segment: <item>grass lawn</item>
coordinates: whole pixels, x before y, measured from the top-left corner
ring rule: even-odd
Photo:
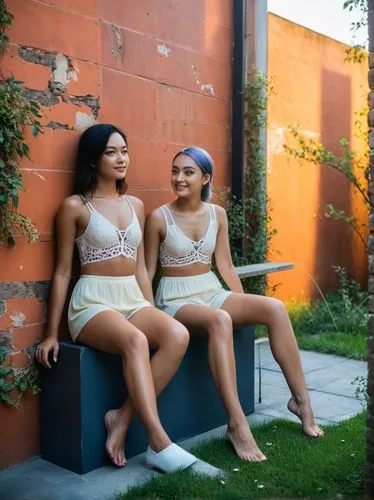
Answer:
[[[349,357],[350,359],[365,360],[367,356],[367,333],[362,331],[356,332],[323,332],[315,334],[304,333],[303,329],[297,328],[297,324],[294,324],[295,333],[299,348],[301,349]],[[267,331],[266,327],[260,326],[256,326],[256,338],[267,336]]]
[[[300,349],[311,350],[331,354],[340,355],[359,360],[365,360],[367,355],[367,334],[361,332],[353,334],[348,333],[338,334],[335,332],[326,332],[315,335],[307,335],[297,334],[297,340]]]
[[[344,271],[340,271],[341,287],[337,290],[326,294],[312,304],[296,302],[287,303],[288,311],[300,348],[326,353],[340,355],[359,360],[365,360],[367,355],[367,292],[360,289],[356,283],[348,279]],[[256,337],[261,337],[267,335],[266,327],[256,326]]]
[[[256,464],[245,463],[236,458],[231,448],[225,440],[215,440],[198,446],[192,451],[200,458],[224,470],[228,474],[223,483],[218,478],[212,479],[194,475],[191,471],[184,471],[155,479],[141,487],[135,488],[117,499],[237,499],[270,498],[331,498],[341,495],[346,498],[355,498],[362,494],[363,481],[365,436],[364,432],[365,416],[363,413],[336,426],[325,427],[326,436],[322,439],[316,440],[308,439],[301,434],[299,424],[282,420],[277,420],[255,429],[256,440],[269,459],[266,463]]]

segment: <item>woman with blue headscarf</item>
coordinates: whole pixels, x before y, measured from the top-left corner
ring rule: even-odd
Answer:
[[[208,332],[208,355],[210,368],[218,391],[228,414],[227,437],[242,460],[261,462],[267,459],[257,445],[240,404],[236,384],[236,372],[233,345],[233,328],[262,323],[268,327],[270,343],[274,357],[281,367],[291,392],[288,409],[300,418],[304,433],[310,437],[319,437],[323,435],[314,418],[306,385],[297,344],[287,312],[282,302],[274,298],[245,294],[231,258],[228,235],[228,223],[226,213],[222,207],[209,203],[213,171],[213,161],[208,152],[198,147],[189,147],[177,153],[172,162],[171,184],[176,197],[174,201],[155,210],[148,217],[145,236],[146,246],[146,265],[151,282],[155,277],[158,259],[162,270],[162,276],[157,291],[155,301],[159,308],[186,326],[192,334],[202,329]],[[211,269],[213,253],[220,274],[229,289],[225,290]]]

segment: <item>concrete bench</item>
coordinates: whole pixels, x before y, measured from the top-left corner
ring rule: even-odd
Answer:
[[[119,407],[127,395],[123,380],[120,356],[105,353],[65,340],[60,343],[59,362],[50,370],[42,370],[41,421],[41,450],[43,458],[79,474],[83,474],[109,463],[105,450],[106,433],[103,421],[105,412],[109,409]],[[187,352],[174,378],[158,398],[158,408],[161,421],[172,440],[177,441],[196,435],[225,423],[227,417],[214,385],[207,362],[207,340],[192,338]],[[254,326],[248,327],[235,331],[234,339],[239,397],[245,413],[248,414],[254,411]],[[126,441],[126,456],[130,457],[145,451],[147,444],[145,429],[137,417],[129,429]],[[275,265],[263,264],[263,271],[256,265],[237,268],[242,278],[291,268],[292,264]]]

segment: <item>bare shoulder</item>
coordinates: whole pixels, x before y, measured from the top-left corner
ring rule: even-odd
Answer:
[[[144,203],[138,198],[134,196],[126,195],[129,202],[133,208],[137,216],[142,220],[144,220]]]
[[[227,220],[227,216],[226,211],[222,206],[215,204],[211,203],[210,205],[214,207],[216,214],[218,220],[223,222]]]
[[[164,224],[164,219],[162,211],[160,207],[153,210],[148,214],[147,219],[147,224],[153,227],[159,228],[163,228]]]
[[[74,216],[78,216],[81,210],[84,205],[84,202],[82,198],[78,195],[73,195],[66,198],[61,202],[58,213],[59,215]]]
[[[143,201],[136,197],[131,195],[126,195],[128,199],[134,208],[141,210],[144,210],[144,205]]]

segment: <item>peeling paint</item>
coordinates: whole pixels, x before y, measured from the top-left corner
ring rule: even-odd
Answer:
[[[56,95],[64,95],[66,92],[66,87],[70,81],[74,80],[76,81],[78,80],[77,73],[70,59],[62,54],[58,53],[60,54],[56,54],[55,61],[55,67],[51,78],[49,83],[49,87],[52,93]]]
[[[171,48],[170,48],[163,44],[157,44],[157,50],[159,54],[167,58],[168,58],[172,51]]]
[[[77,61],[73,65],[73,61],[69,61],[69,69],[67,75],[67,81],[68,83],[72,81],[78,81],[79,66]]]
[[[99,100],[93,97],[88,95],[89,96],[77,97],[70,97],[70,102],[82,106],[82,105],[90,107],[95,118],[96,118],[98,117],[98,113],[100,106]]]
[[[273,124],[268,127],[268,133],[267,148],[269,154],[284,154],[284,145],[287,141],[287,136],[289,136],[288,129],[284,127],[280,127]],[[299,132],[304,136],[310,139],[318,140],[320,138],[320,134],[311,130],[299,129]]]
[[[62,54],[57,54],[55,59],[56,63],[56,69],[52,72],[52,77],[54,81],[64,85],[68,84],[67,83],[67,75],[69,66],[68,59]]]
[[[213,85],[211,84],[201,84],[200,89],[203,91],[209,92],[211,95],[215,95]]]
[[[56,129],[60,129],[69,130],[70,129],[68,125],[66,124],[62,124],[58,122],[51,121],[45,126],[48,128]]]
[[[319,132],[315,132],[310,130],[300,130],[301,134],[306,136],[307,137],[311,139],[317,140],[320,139],[321,135]]]
[[[53,106],[59,102],[57,98],[51,93],[50,89],[40,91],[32,89],[26,88],[25,87],[21,89],[22,96],[29,100],[34,100],[43,106]]]
[[[85,130],[87,128],[91,126],[95,123],[95,118],[93,115],[89,115],[85,113],[79,112],[77,112],[75,116],[75,129],[81,130]]]
[[[23,326],[26,319],[26,317],[22,312],[19,313],[9,317],[12,321],[12,326],[15,327],[21,327]]]
[[[193,76],[194,74],[195,80],[197,85],[200,85],[200,81],[198,77],[198,72],[195,66],[193,65],[191,65]]]
[[[24,60],[31,63],[43,65],[52,68],[50,69],[55,69],[56,65],[55,62],[55,58],[56,54],[52,52],[45,51],[41,49],[32,48],[20,46],[18,51],[19,56]]]
[[[0,333],[0,346],[5,347],[7,351],[9,351],[10,352],[12,348],[12,335],[10,331],[5,330],[1,330]]]
[[[49,293],[50,281],[27,281],[23,282],[6,282],[0,283],[0,300],[5,301],[10,298],[14,298],[35,297],[39,300],[47,300]]]
[[[113,25],[112,28],[112,49],[111,51],[114,57],[119,60],[122,61],[124,60],[124,42],[121,30],[118,26]]]
[[[278,154],[282,154],[284,151],[283,146],[285,143],[285,129],[282,127],[275,127],[271,126],[268,130],[267,148],[269,155]]]

